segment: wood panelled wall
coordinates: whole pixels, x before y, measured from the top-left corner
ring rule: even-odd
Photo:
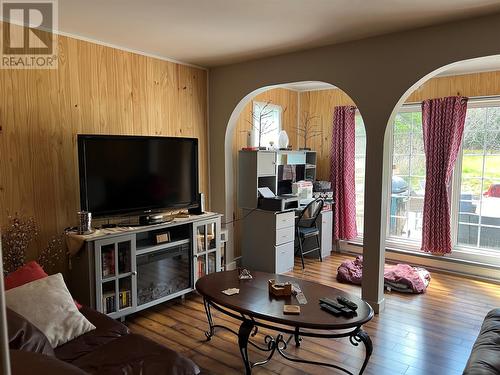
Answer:
[[[295,138],[292,134],[296,133],[298,106],[298,92],[291,90],[279,88],[272,89],[256,96],[244,108],[238,119],[234,132],[233,139],[233,153],[234,199],[234,207],[238,207],[237,200],[238,156],[238,151],[247,146],[247,134],[252,128],[251,122],[252,118],[253,101],[262,102],[269,102],[282,107],[282,128],[289,134],[290,142],[296,148]],[[240,255],[240,241],[241,229],[238,221],[234,227],[234,248],[236,257]],[[236,208],[235,218],[239,218],[240,213]]]
[[[321,129],[321,135],[310,139],[307,146],[313,150],[317,151],[317,179],[328,180],[330,173],[330,165],[329,161],[332,136],[333,110],[336,106],[351,105],[355,105],[349,96],[343,91],[339,89],[331,89],[329,90],[323,90],[303,92],[299,95],[300,109],[300,113],[309,112],[309,116],[319,116],[315,121],[318,125],[315,130]],[[304,143],[302,140],[300,146]]]
[[[79,208],[79,181],[77,161],[76,134],[101,134],[158,135],[193,137],[199,138],[200,191],[208,194],[207,71],[156,59],[66,37],[59,37],[60,60],[58,70],[0,70],[0,225],[7,225],[7,215],[18,212],[35,218],[39,228],[39,236],[28,255],[32,259],[52,237],[62,232],[64,228],[76,224],[76,213]]]
[[[494,71],[492,72],[487,72],[454,76],[437,77],[426,82],[413,92],[407,100],[408,103],[415,102],[419,102],[428,99],[458,95],[472,97],[500,95],[500,71]]]

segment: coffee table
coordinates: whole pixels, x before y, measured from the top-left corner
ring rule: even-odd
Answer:
[[[203,297],[209,328],[206,334],[207,340],[214,336],[216,328],[226,329],[238,336],[238,344],[247,374],[251,374],[252,368],[265,364],[277,353],[286,359],[295,362],[326,366],[338,369],[348,374],[353,373],[335,364],[313,361],[292,356],[285,351],[293,337],[296,346],[300,346],[302,337],[331,338],[348,338],[352,345],[357,346],[362,342],[366,349],[365,359],[359,373],[363,373],[373,350],[371,339],[361,326],[372,319],[374,312],[370,305],[359,298],[332,287],[287,276],[252,271],[253,279],[247,280],[239,280],[237,271],[226,271],[207,275],[197,281],[196,289]],[[300,305],[301,311],[299,315],[283,315],[283,305],[288,304],[299,304],[294,296],[284,297],[275,297],[268,292],[268,279],[274,279],[278,282],[289,282],[298,284],[307,299],[307,304]],[[337,317],[321,309],[318,300],[324,296],[335,300],[337,296],[345,296],[359,305],[355,316],[348,318],[341,316]],[[237,332],[220,324],[214,324],[211,312],[212,308],[242,322]],[[266,360],[251,363],[247,350],[249,344],[268,354]],[[249,339],[257,334],[259,327],[276,331],[276,336],[266,335],[262,346]],[[240,288],[239,294],[231,296],[224,295],[221,291],[229,288]]]

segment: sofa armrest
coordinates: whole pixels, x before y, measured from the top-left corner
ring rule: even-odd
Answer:
[[[47,338],[38,328],[22,316],[7,307],[7,321],[8,329],[9,349],[14,350],[18,350],[39,353],[50,356],[54,356],[54,351]]]
[[[463,373],[465,375],[496,375],[500,374],[500,307],[489,312],[484,319],[479,335],[473,346],[472,351]]]
[[[92,373],[120,374],[141,375],[196,375],[200,374],[200,369],[194,362],[180,354],[157,343],[143,336],[136,334],[129,334],[113,341],[101,347],[97,350],[82,357],[72,363],[74,365],[87,372]]]
[[[96,329],[76,338],[73,340],[55,349],[55,355],[62,360],[70,363],[87,354],[98,349],[109,342],[125,335],[129,334],[128,327],[113,319],[88,307],[83,307],[80,311],[96,328]]]
[[[33,375],[34,373],[39,374],[62,375],[88,375],[87,373],[76,367],[59,360],[54,357],[52,357],[38,353],[14,350],[10,350],[11,372],[16,375]]]

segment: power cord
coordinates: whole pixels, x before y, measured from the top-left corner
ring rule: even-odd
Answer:
[[[221,224],[225,225],[233,223],[244,220],[245,219],[252,213],[256,210],[257,210],[257,208],[253,208],[255,209],[250,210],[247,214],[240,218],[232,220],[232,221],[221,223]]]

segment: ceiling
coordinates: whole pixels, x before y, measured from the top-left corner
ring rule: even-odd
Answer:
[[[447,69],[440,73],[439,76],[444,76],[459,75],[463,74],[483,72],[492,71],[496,71],[500,70],[500,55],[494,55],[496,56],[483,57],[464,61],[454,64]]]
[[[84,0],[59,0],[59,31],[63,34],[84,38],[126,49],[206,67],[214,66],[356,39],[500,11],[500,0],[265,0]]]
[[[330,89],[336,88],[335,86],[328,83],[316,81],[302,81],[304,82],[299,82],[280,85],[281,88],[298,91],[310,91]]]

